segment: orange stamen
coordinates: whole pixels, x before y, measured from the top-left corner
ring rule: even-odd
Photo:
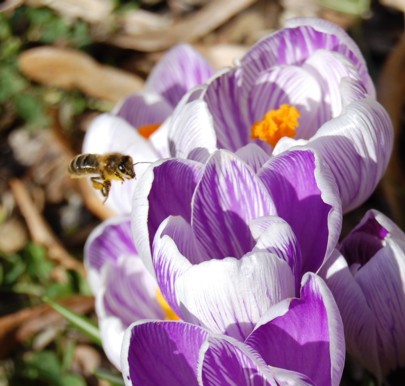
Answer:
[[[138,130],[139,134],[143,136],[144,138],[148,138],[160,127],[161,123],[153,123],[155,124],[150,124],[139,127]]]
[[[293,138],[296,134],[296,129],[299,125],[298,120],[300,116],[300,113],[298,109],[287,104],[282,104],[278,110],[271,110],[267,112],[262,120],[254,123],[251,129],[251,139],[259,139],[269,143],[274,147],[282,137],[288,137]]]

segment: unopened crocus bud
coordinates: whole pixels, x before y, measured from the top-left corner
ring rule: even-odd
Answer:
[[[390,371],[405,365],[405,234],[391,220],[381,213],[375,210],[369,210],[360,223],[342,242],[339,249],[334,255],[321,269],[321,274],[325,279],[335,298],[341,313],[344,325],[346,342],[348,351],[381,382],[387,376]]]

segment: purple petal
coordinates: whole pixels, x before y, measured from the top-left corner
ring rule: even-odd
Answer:
[[[149,76],[146,85],[146,89],[162,95],[171,105],[174,108],[186,92],[194,86],[204,83],[212,74],[213,70],[204,58],[194,49],[190,45],[184,44],[180,44],[171,49],[160,61],[154,68]]]
[[[237,150],[250,142],[250,128],[252,123],[244,116],[249,111],[243,106],[247,106],[246,101],[240,98],[247,93],[247,89],[243,95],[239,81],[239,68],[234,68],[215,77],[208,85],[204,95],[204,99],[212,116],[217,139],[217,147],[233,151]]]
[[[342,200],[343,211],[346,212],[362,204],[374,190],[385,171],[391,154],[393,143],[393,130],[391,121],[385,109],[378,103],[369,98],[351,103],[346,107],[341,115],[327,122],[320,128],[315,136],[308,142],[307,146],[316,150],[329,166],[336,179]]]
[[[350,270],[344,258],[340,253],[336,251],[320,270],[320,275],[324,278],[334,297],[342,317],[347,348],[348,352],[354,356],[358,361],[370,371],[376,375],[377,379],[382,379],[381,367],[378,355],[378,348],[380,345],[377,335],[377,324],[376,317],[368,304],[368,300]]]
[[[312,28],[320,32],[328,35],[325,40],[317,40],[322,45],[326,43],[329,47],[323,47],[327,50],[331,51],[330,47],[330,43],[332,43],[333,51],[335,51],[345,55],[354,63],[359,72],[363,83],[366,88],[369,95],[375,98],[375,91],[374,84],[368,72],[366,62],[358,46],[348,34],[341,28],[337,24],[329,22],[323,19],[313,18],[294,18],[286,21],[286,27],[291,28],[297,27],[299,28],[304,25]],[[334,45],[333,40],[333,35],[337,37],[340,42],[338,46]]]
[[[302,258],[299,244],[290,226],[283,220],[280,217],[272,216],[262,217],[250,223],[253,235],[257,241],[254,251],[266,251],[274,254],[288,263],[291,268],[295,278],[297,291],[299,289],[301,278],[301,270]],[[255,236],[255,230],[257,233]]]
[[[384,374],[398,367],[403,367],[405,364],[405,321],[403,317],[405,314],[405,298],[404,294],[405,272],[405,241],[401,240],[386,239],[386,247],[378,251],[374,257],[354,275],[356,281],[362,289],[368,305],[371,309],[375,318],[378,337],[378,350],[382,369]]]
[[[87,240],[84,249],[84,263],[89,276],[88,279],[93,292],[96,292],[100,284],[100,270],[107,264],[116,264],[121,256],[126,256],[130,255],[137,256],[137,252],[134,245],[131,234],[131,226],[129,216],[122,216],[110,219],[103,222],[92,231]]]
[[[133,324],[127,331],[124,338],[122,353],[123,378],[127,386],[143,385],[148,386],[175,385],[182,386],[189,386],[198,385],[197,376],[197,367],[200,348],[207,336],[207,332],[197,326],[181,322],[158,322],[146,321]]]
[[[251,167],[256,174],[261,168],[270,158],[271,154],[267,153],[260,147],[254,143],[249,143],[249,144],[239,149],[234,153]]]
[[[238,260],[233,258],[227,258],[220,260],[211,260],[195,265],[176,276],[175,289],[178,303],[181,308],[181,315],[185,320],[202,325],[217,333],[224,333],[243,341],[252,330],[259,319],[270,307],[285,298],[294,296],[295,290],[294,278],[290,268],[286,262],[275,255],[265,252],[256,252],[247,255]],[[170,266],[181,266],[182,256],[167,251],[166,260],[171,259]]]
[[[224,385],[241,386],[274,386],[279,385],[274,378],[269,367],[268,368],[260,357],[246,346],[228,337],[210,337],[204,345],[202,349],[203,360],[200,364],[201,379],[200,383],[209,386],[220,386]]]
[[[124,331],[133,322],[144,318],[164,319],[165,315],[156,297],[159,290],[156,281],[146,269],[139,256],[127,255],[129,256],[122,256],[116,264],[108,263],[103,267],[101,285],[94,291],[96,298],[96,308],[103,347],[109,360],[118,368],[120,367],[120,354]]]
[[[153,271],[151,264],[151,246],[156,232],[159,226],[164,219],[171,215],[178,215],[183,217],[186,221],[190,222],[191,218],[191,200],[198,181],[202,169],[202,165],[193,161],[181,160],[167,160],[154,164],[154,166],[147,170],[139,181],[134,195],[132,216],[133,234],[135,244],[146,265]]]
[[[240,257],[252,249],[254,243],[248,225],[251,220],[264,215],[275,214],[274,206],[264,186],[254,173],[243,161],[226,151],[216,151],[207,163],[193,199],[192,225],[197,238],[205,248],[208,256],[212,258],[222,258],[227,256]]]
[[[155,280],[148,271],[139,257],[131,256],[127,257],[123,256],[117,264],[108,266],[103,273],[103,290],[100,294],[103,303],[98,303],[98,316],[111,315],[118,317],[126,328],[133,322],[140,319],[164,319],[165,315],[162,310],[156,298],[159,289]],[[97,290],[96,296],[100,293]]]
[[[323,99],[323,105],[326,107],[327,111],[324,115],[324,120],[319,122],[318,128],[326,121],[340,114],[342,110],[342,98],[340,88],[340,84],[343,78],[349,77],[361,84],[358,74],[355,67],[350,61],[342,55],[337,53],[324,51],[318,51],[306,61],[303,67],[307,71],[312,73],[317,77],[319,85],[322,89]]]
[[[375,210],[369,210],[364,216],[359,224],[345,238],[341,243],[340,250],[350,265],[356,263],[362,265],[366,264],[377,252],[379,250],[385,246],[385,240],[387,237],[391,238],[404,239],[404,234],[400,228],[387,217],[381,213]]]
[[[257,76],[264,70],[273,66],[283,64],[301,64],[318,50],[323,50],[341,53],[352,61],[358,70],[365,87],[369,90],[370,95],[374,96],[374,88],[366,67],[365,62],[358,48],[351,38],[340,28],[336,25],[324,20],[307,18],[294,20],[288,23],[289,28],[282,29],[262,40],[253,47],[242,60],[242,65],[244,70],[243,79],[244,83],[249,87]]]
[[[300,244],[303,261],[302,272],[312,271],[316,272],[323,262],[329,255],[337,243],[341,228],[341,211],[339,198],[333,178],[330,172],[313,152],[290,151],[272,159],[259,171],[259,176],[266,186],[276,206],[278,215],[284,219],[290,225]]]
[[[153,244],[153,264],[157,280],[164,296],[177,315],[181,316],[181,312],[175,288],[177,278],[181,275],[194,264],[204,261],[206,256],[203,249],[196,238],[189,223],[179,216],[171,216],[162,222],[156,233]]]
[[[115,112],[116,115],[126,120],[129,124],[138,129],[143,126],[153,124],[160,124],[172,113],[172,107],[158,94],[145,92],[143,93],[136,93],[127,97],[116,107]]]
[[[169,133],[170,151],[173,156],[180,158],[193,158],[194,151],[201,149],[205,151],[207,156],[216,149],[216,135],[213,126],[212,117],[205,102],[200,100],[195,100],[179,107],[174,113],[170,121]]]
[[[301,292],[301,299],[290,299],[288,312],[272,319],[264,317],[262,321],[255,329],[245,342],[259,353],[267,364],[305,374],[317,385],[329,385],[338,386],[343,372],[345,351],[343,330],[343,326],[337,306],[332,295],[323,280],[314,274],[310,273],[304,276]]]
[[[299,125],[297,129],[297,138],[310,138],[324,121],[330,116],[325,111],[326,109],[323,102],[323,97],[319,82],[311,73],[297,66],[276,66],[264,72],[257,77],[249,95],[249,105],[250,127],[257,121],[262,120],[266,113],[270,110],[278,109],[283,104],[288,104],[297,108],[300,112]]]

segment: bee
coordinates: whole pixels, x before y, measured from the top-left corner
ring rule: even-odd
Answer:
[[[73,158],[68,167],[68,172],[71,178],[79,178],[90,177],[93,188],[99,190],[105,199],[104,202],[107,200],[111,186],[111,180],[118,180],[122,182],[135,178],[134,164],[131,156],[126,155],[116,152],[111,153],[101,154],[80,154]]]

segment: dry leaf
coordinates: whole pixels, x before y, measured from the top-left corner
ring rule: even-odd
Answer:
[[[59,0],[55,1],[51,0],[27,0],[25,1],[29,6],[36,7],[48,7],[52,9],[63,16],[68,19],[74,19],[79,18],[91,23],[102,23],[112,12],[114,5],[112,0]]]
[[[117,102],[126,96],[142,88],[144,82],[138,77],[121,70],[112,67],[99,64],[89,56],[77,50],[43,46],[27,50],[20,54],[18,62],[21,71],[28,77],[38,82],[67,89],[79,89],[86,94],[101,99]]]
[[[118,46],[146,52],[152,52],[166,49],[174,45],[179,42],[192,42],[204,36],[220,26],[228,20],[255,2],[257,0],[217,0],[210,2],[205,6],[199,10],[169,25],[164,25],[157,30],[150,30],[137,34],[119,33],[109,38],[109,42]]]

